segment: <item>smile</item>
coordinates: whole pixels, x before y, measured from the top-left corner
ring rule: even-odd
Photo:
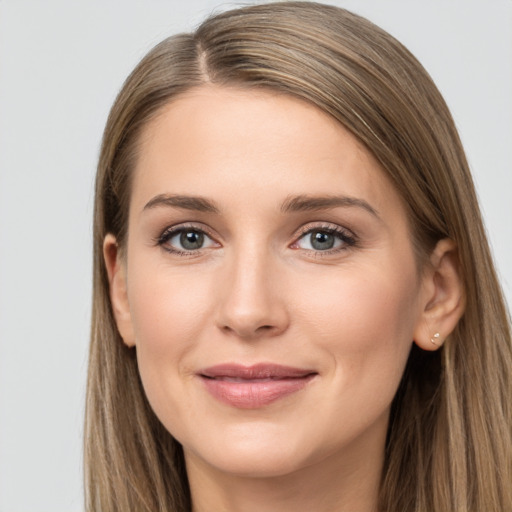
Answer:
[[[224,364],[205,369],[198,373],[206,388],[215,398],[224,403],[237,408],[246,409],[254,409],[262,407],[301,390],[316,376],[317,372],[310,370],[263,363],[251,366],[246,366],[234,364]]]

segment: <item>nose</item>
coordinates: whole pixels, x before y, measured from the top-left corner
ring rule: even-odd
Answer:
[[[220,285],[222,289],[221,298],[218,304],[217,317],[217,326],[225,333],[232,334],[244,339],[255,339],[263,337],[272,337],[283,333],[289,325],[289,317],[284,296],[283,280],[277,263],[267,249],[246,250],[238,254],[233,254],[228,263],[222,277],[223,281]]]

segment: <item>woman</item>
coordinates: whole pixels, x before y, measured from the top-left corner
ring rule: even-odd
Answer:
[[[464,153],[446,105],[424,69],[396,40],[369,22],[344,10],[314,3],[288,2],[249,7],[221,14],[204,22],[195,33],[168,38],[151,51],[128,78],[112,109],[104,135],[96,184],[94,304],[86,421],[86,485],[88,510],[140,510],[493,511],[512,510],[511,385],[511,347],[509,321],[492,263]]]

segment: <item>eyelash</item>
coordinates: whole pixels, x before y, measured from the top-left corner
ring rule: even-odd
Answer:
[[[358,245],[358,241],[355,235],[347,229],[333,224],[315,225],[308,224],[300,229],[299,233],[295,240],[290,246],[293,249],[311,253],[316,257],[324,257],[347,250]],[[203,247],[193,250],[183,250],[174,248],[166,244],[174,237],[182,233],[193,232],[207,237],[216,244],[213,236],[203,227],[199,227],[193,224],[182,224],[180,225],[167,228],[154,240],[155,245],[162,247],[167,252],[181,256],[199,256],[204,248]],[[342,246],[325,250],[303,249],[297,246],[300,240],[315,232],[324,233],[334,235],[338,240],[342,242]]]

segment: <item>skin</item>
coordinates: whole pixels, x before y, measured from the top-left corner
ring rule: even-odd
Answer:
[[[206,85],[184,94],[167,106],[144,130],[133,183],[127,245],[121,254],[112,235],[106,236],[104,248],[115,317],[125,344],[136,349],[143,386],[155,413],[173,436],[183,444],[195,511],[376,511],[390,404],[397,390],[413,340],[426,351],[439,348],[429,341],[436,330],[442,333],[439,346],[455,325],[461,312],[461,291],[454,243],[443,239],[433,251],[429,269],[417,269],[404,204],[376,160],[346,129],[320,110],[297,99],[267,92],[222,88]],[[207,391],[197,373],[203,368],[227,362],[248,365],[263,362],[313,369],[317,374],[303,389],[263,407],[245,410],[220,402]],[[292,197],[351,197],[340,205],[300,211],[282,211]],[[180,235],[164,236],[170,227],[206,232],[204,247],[180,255]],[[163,196],[175,195],[204,198],[215,205],[218,211],[198,211],[190,201],[178,207],[161,201]],[[309,233],[313,230],[341,230],[342,237],[333,234],[334,250],[315,250]]]

